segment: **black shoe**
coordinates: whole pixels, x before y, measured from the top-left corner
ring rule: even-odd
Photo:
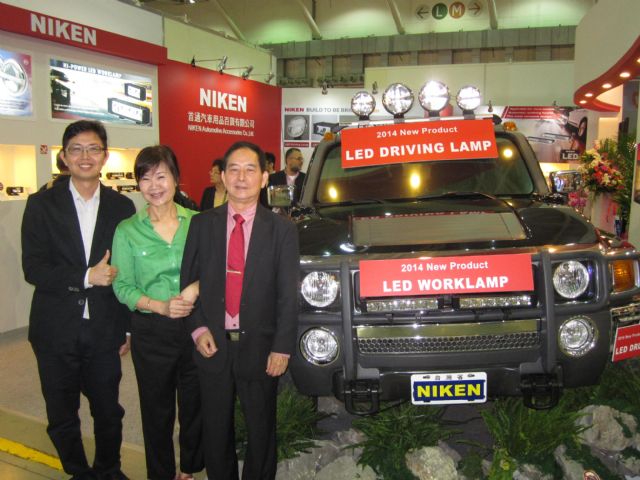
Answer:
[[[80,474],[73,475],[70,479],[71,480],[97,480],[100,478],[92,471],[88,471]]]
[[[129,478],[120,470],[118,470],[118,471],[106,473],[99,474],[97,478],[100,480],[129,480]]]

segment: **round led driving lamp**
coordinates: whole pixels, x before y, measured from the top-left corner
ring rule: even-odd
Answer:
[[[481,102],[481,97],[479,89],[473,86],[463,86],[459,91],[456,97],[456,102],[459,107],[465,112],[471,112],[479,106]]]
[[[414,98],[413,92],[406,86],[400,83],[395,83],[386,88],[382,96],[382,102],[385,109],[397,118],[401,118],[404,114],[410,110],[413,104]]]
[[[376,102],[374,97],[368,92],[364,91],[360,91],[355,94],[352,98],[351,103],[351,109],[354,114],[358,115],[360,119],[368,119],[371,114],[375,110]]]
[[[562,352],[571,357],[579,357],[584,355],[590,351],[595,347],[597,338],[597,330],[594,324],[588,317],[582,316],[578,316],[570,318],[562,323],[558,332],[558,343]]]
[[[304,299],[311,305],[315,307],[322,308],[332,304],[337,295],[339,287],[338,281],[335,275],[325,272],[317,271],[309,273],[305,276],[301,284],[301,293]]]
[[[423,108],[430,113],[437,113],[446,107],[450,99],[449,89],[444,83],[432,80],[423,85],[419,92],[418,98],[420,103]]]
[[[589,273],[586,267],[580,262],[573,260],[560,263],[555,269],[553,275],[553,284],[556,292],[563,297],[569,299],[577,298],[585,292],[589,284]]]
[[[306,360],[315,365],[326,365],[334,361],[338,355],[338,342],[333,332],[325,328],[312,328],[304,333],[300,340],[300,350]]]

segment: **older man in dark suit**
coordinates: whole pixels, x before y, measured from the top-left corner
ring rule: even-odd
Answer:
[[[233,417],[235,398],[238,394],[248,430],[248,444],[242,476],[243,480],[274,479],[276,472],[276,398],[278,377],[284,373],[295,344],[297,324],[299,253],[297,232],[292,222],[259,205],[260,190],[267,182],[264,152],[254,144],[239,141],[225,153],[222,177],[227,190],[228,200],[227,204],[193,217],[184,252],[180,282],[185,286],[199,279],[200,284],[200,298],[189,320],[198,352],[195,356],[201,382],[204,430],[205,463],[209,479],[238,479],[238,467],[235,447]]]
[[[47,409],[49,435],[58,453],[64,469],[74,479],[122,480],[127,478],[120,470],[120,448],[122,440],[122,419],[124,412],[118,401],[121,372],[120,356],[127,352],[126,328],[129,316],[127,311],[117,300],[110,286],[118,271],[108,263],[114,230],[119,222],[136,212],[131,200],[101,185],[98,176],[108,157],[107,136],[103,124],[93,121],[78,121],[68,126],[64,132],[62,158],[71,174],[50,188],[29,196],[22,223],[22,260],[25,279],[35,287],[30,314],[29,338],[36,357],[42,389]],[[96,450],[93,466],[89,466],[82,443],[78,412],[81,392],[88,398],[93,418]]]

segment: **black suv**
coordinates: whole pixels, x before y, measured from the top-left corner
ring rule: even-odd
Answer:
[[[342,165],[341,138],[345,130],[319,143],[309,166],[300,204],[291,214],[299,230],[301,280],[298,349],[289,368],[299,391],[310,396],[336,395],[350,412],[369,413],[379,411],[381,401],[409,399],[418,404],[481,402],[495,396],[518,395],[532,408],[548,408],[556,405],[562,388],[595,384],[611,356],[617,327],[639,322],[640,304],[633,301],[640,292],[638,253],[630,244],[595,228],[580,213],[562,203],[563,195],[551,192],[529,143],[521,133],[504,130],[499,124],[494,130],[498,155],[494,158],[445,160],[386,164],[345,169]],[[453,262],[480,268],[495,257],[527,259],[519,268],[530,278],[532,287],[521,291],[429,291],[426,295],[404,294],[402,284],[387,286],[392,293],[379,296],[364,295],[363,262],[382,261],[412,269],[432,268],[426,264]],[[362,124],[354,124],[352,128],[369,128]]]

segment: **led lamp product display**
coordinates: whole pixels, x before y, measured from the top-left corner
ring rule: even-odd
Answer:
[[[125,177],[125,173],[123,172],[107,172],[106,174],[106,178],[112,180],[116,180],[121,179]]]
[[[24,187],[20,186],[7,186],[5,190],[7,195],[12,196],[18,196],[23,193],[24,193]]]
[[[127,119],[132,120],[139,124],[149,124],[151,113],[149,109],[146,107],[114,98],[108,98],[108,112]]]
[[[368,312],[382,312],[405,311],[417,311],[438,310],[438,300],[435,298],[408,298],[406,299],[369,300],[366,303]]]
[[[531,297],[528,295],[516,295],[514,296],[502,296],[480,297],[467,297],[459,299],[460,308],[468,309],[485,308],[519,307],[522,306],[531,306]]]
[[[120,192],[134,192],[138,190],[138,186],[136,185],[121,185],[117,186],[117,191]]]
[[[136,84],[130,83],[125,83],[124,87],[125,95],[132,98],[139,100],[145,100],[147,96],[147,92],[145,87]]]
[[[361,91],[356,93],[353,97],[351,101],[351,108],[352,112],[360,117],[368,118],[375,110],[376,102],[374,97],[369,92]]]

